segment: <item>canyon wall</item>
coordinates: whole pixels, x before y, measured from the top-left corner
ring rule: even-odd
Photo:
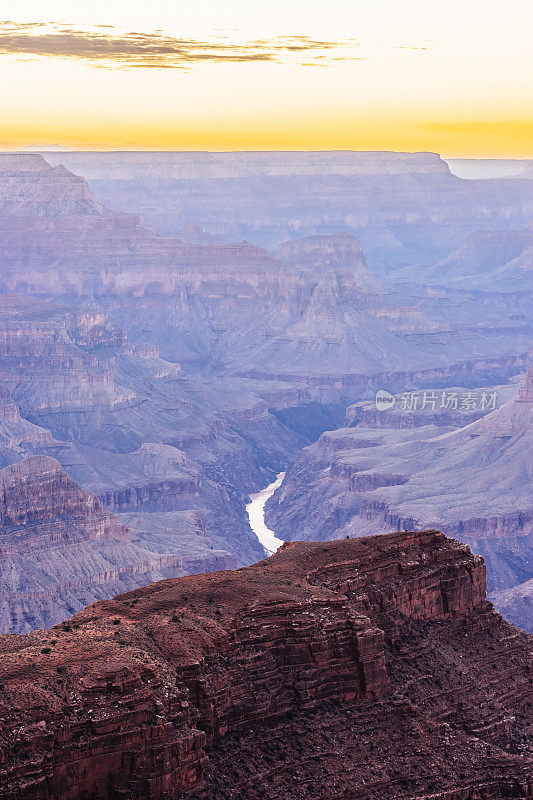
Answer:
[[[247,240],[270,249],[289,239],[345,231],[361,240],[372,267],[382,273],[391,268],[416,263],[435,263],[446,257],[466,235],[481,228],[521,228],[533,219],[533,191],[531,182],[525,179],[463,180],[451,174],[446,163],[434,153],[340,152],[164,153],[46,153],[46,159],[52,164],[61,164],[88,180],[99,201],[111,208],[141,216],[144,225],[163,234],[178,235],[185,225],[196,224],[212,235],[232,241]]]

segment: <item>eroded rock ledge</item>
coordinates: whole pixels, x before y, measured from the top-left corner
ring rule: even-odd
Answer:
[[[269,559],[246,569],[167,580],[91,606],[62,625],[25,636],[0,636],[0,797],[4,800],[71,800],[86,798],[169,800],[186,795],[197,798],[438,798],[449,800],[533,796],[532,759],[526,748],[531,722],[531,638],[504,622],[485,600],[485,565],[467,547],[433,530],[327,543],[290,543]]]

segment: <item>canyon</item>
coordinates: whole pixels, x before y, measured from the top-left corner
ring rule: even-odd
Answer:
[[[531,274],[533,261],[533,223],[525,229],[504,231],[500,230],[485,230],[472,233],[461,242],[458,248],[445,259],[436,265],[413,266],[393,271],[390,276],[391,280],[417,282],[426,284],[450,286],[469,291],[501,292],[522,294],[530,300],[532,288]]]
[[[266,505],[265,523],[283,539],[324,540],[391,530],[435,526],[467,543],[474,551],[483,555],[487,563],[489,587],[504,614],[507,608],[506,591],[531,581],[532,523],[531,486],[533,462],[533,368],[529,369],[521,385],[515,381],[504,387],[493,387],[473,393],[455,386],[439,392],[430,389],[398,396],[392,408],[380,412],[374,402],[361,402],[348,408],[345,427],[323,434],[315,444],[304,449],[285,477],[283,484]],[[513,613],[511,619],[520,626],[533,631],[531,610],[522,598],[521,614]],[[489,396],[495,401],[500,407],[489,407]],[[483,396],[488,403],[482,409]]]
[[[403,390],[461,386],[465,391],[504,384],[527,369],[532,325],[527,281],[528,249],[521,249],[521,285],[505,278],[489,287],[500,261],[486,273],[487,287],[468,288],[458,281],[434,285],[420,267],[417,279],[399,278],[403,262],[409,270],[430,245],[434,264],[451,257],[457,273],[481,269],[492,242],[476,250],[488,232],[472,233],[476,224],[498,226],[505,245],[494,247],[494,257],[517,261],[514,242],[527,242],[532,192],[529,180],[462,181],[435,154],[210,154],[68,153],[0,155],[0,471],[30,463],[35,503],[44,491],[47,459],[54,459],[72,490],[94,496],[114,524],[127,532],[120,545],[111,537],[89,541],[95,553],[81,580],[64,526],[71,523],[61,507],[55,508],[54,548],[37,582],[41,598],[2,616],[1,631],[23,632],[57,622],[92,601],[165,577],[251,564],[265,554],[247,522],[247,500],[289,466],[285,492],[308,445],[343,424],[347,407],[370,400],[378,389]],[[10,587],[34,560],[33,550],[43,538],[39,523],[20,534],[18,554],[1,578],[0,602],[14,603]],[[520,548],[507,572],[514,577],[490,590],[508,590],[530,579],[520,562],[528,553]],[[332,191],[340,204],[370,215],[364,225],[337,214]],[[247,241],[222,222],[239,218],[228,192],[241,207]],[[459,201],[471,209],[459,225],[449,215]],[[490,578],[503,559],[486,551]],[[300,223],[286,224],[298,195]],[[323,538],[320,512],[316,529],[302,538]],[[448,531],[445,514],[426,520]],[[453,257],[465,233],[475,241]],[[190,207],[208,196],[203,217]],[[497,495],[504,504],[508,487],[502,482]],[[390,250],[392,228],[402,242]],[[95,555],[105,545],[105,568]],[[263,216],[250,223],[260,201]],[[522,507],[509,517],[526,520]],[[217,216],[219,227],[210,224],[205,214]],[[316,475],[307,486],[312,498]],[[78,522],[85,532],[92,522]]]
[[[522,228],[533,219],[533,200],[530,179],[502,178],[488,180],[463,180],[452,174],[446,162],[433,152],[406,153],[333,151],[327,152],[178,153],[94,152],[51,152],[43,154],[51,165],[61,165],[86,178],[98,201],[108,207],[139,216],[148,228],[173,237],[192,223],[228,241],[248,240],[272,250],[288,239],[345,231],[360,239],[373,267],[383,273],[394,267],[443,259],[470,233],[483,228]]]
[[[485,599],[485,564],[464,545],[432,530],[326,542],[285,544],[274,556],[244,569],[167,580],[92,605],[53,629],[15,636],[0,636],[0,795],[7,800],[79,800],[83,797],[159,800],[182,797],[243,798],[365,797],[369,800],[438,798],[444,800],[532,796],[533,758],[531,751],[531,638],[502,619]]]

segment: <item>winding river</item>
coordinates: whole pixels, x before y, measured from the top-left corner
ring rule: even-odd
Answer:
[[[250,526],[269,555],[273,554],[284,542],[280,539],[266,526],[264,518],[264,510],[266,502],[280,486],[286,473],[282,472],[277,475],[276,480],[260,491],[250,495],[250,501],[246,506],[246,510],[248,514]]]

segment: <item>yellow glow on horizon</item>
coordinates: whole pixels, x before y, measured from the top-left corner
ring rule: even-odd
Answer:
[[[16,22],[0,24],[0,149],[56,145],[79,149],[167,149],[171,150],[322,149],[433,151],[450,157],[471,156],[533,158],[533,58],[530,37],[533,21],[533,4],[528,0],[481,0],[448,0],[446,7],[423,0],[376,0],[371,4],[357,0],[331,0],[326,8],[321,0],[270,0],[268,9],[240,0],[201,0],[178,7],[173,0],[112,0],[95,0],[89,5],[72,4],[69,0],[47,0],[45,18],[40,0],[20,0]]]
[[[384,150],[437,152],[448,157],[511,157],[521,159],[533,159],[533,119],[499,121],[465,120],[421,123],[415,119],[379,117],[361,120],[297,119],[284,125],[278,120],[259,120],[255,125],[245,121],[220,121],[212,127],[186,125],[178,126],[155,126],[145,123],[94,125],[28,123],[22,127],[2,126],[3,140],[0,145],[4,149],[21,149],[29,145],[43,147],[57,144],[72,149],[101,150],[202,150],[221,151],[244,150]]]

